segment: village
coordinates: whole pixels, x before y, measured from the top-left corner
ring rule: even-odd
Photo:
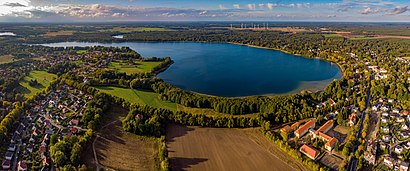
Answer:
[[[84,111],[87,105],[87,101],[91,100],[93,97],[79,90],[70,87],[66,85],[60,85],[56,91],[52,91],[43,95],[38,95],[41,99],[34,103],[27,112],[16,124],[17,130],[13,132],[11,140],[6,153],[2,161],[2,169],[7,170],[9,169],[23,171],[27,170],[29,164],[33,170],[51,170],[53,168],[49,152],[50,148],[50,143],[54,143],[67,137],[84,133],[87,129],[87,125],[83,125],[81,121]]]

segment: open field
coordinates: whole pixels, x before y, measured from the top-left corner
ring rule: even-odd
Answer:
[[[159,170],[158,152],[159,144],[158,139],[149,137],[140,136],[130,133],[124,131],[121,125],[121,119],[127,115],[128,111],[114,105],[107,113],[102,122],[103,128],[97,131],[98,136],[94,144],[98,162],[100,167],[106,170],[140,170],[144,171]],[[95,165],[93,153],[87,152],[86,163]]]
[[[158,66],[161,62],[137,62],[137,64],[136,65],[125,63],[127,62],[110,62],[109,64],[109,68],[115,69],[119,71],[120,72],[124,72],[128,74],[143,73],[147,72],[151,72],[154,67]]]
[[[324,34],[322,35],[326,38],[337,37],[343,37],[341,35],[337,34]]]
[[[261,26],[263,25],[260,25],[260,28],[235,28],[232,30],[246,30],[263,31],[277,31],[293,33],[303,32],[310,31],[305,29],[304,28],[290,27],[270,27],[266,29]]]
[[[280,157],[285,154],[279,150],[278,153],[273,153],[267,148],[274,148],[272,143],[260,134],[258,129],[236,129],[214,128],[210,128],[190,127],[171,124],[167,128],[166,139],[169,153],[170,163],[173,170],[256,170],[260,171],[265,170],[278,170],[282,171],[301,170],[305,170],[304,166],[298,167],[292,167],[294,164],[291,157]]]
[[[57,32],[48,32],[45,34],[43,35],[46,36],[50,37],[61,36],[69,36],[74,34],[76,32],[74,31],[59,31]]]
[[[5,56],[0,56],[0,64],[3,64],[13,62],[13,58],[14,60],[13,56],[9,55],[3,55]]]
[[[169,29],[164,28],[148,27],[114,27],[114,28],[106,30],[98,30],[101,32],[115,32],[126,33],[135,32],[152,31],[172,31]]]
[[[142,105],[146,105],[158,108],[162,108],[172,110],[176,110],[176,104],[171,102],[160,100],[159,95],[154,92],[144,91],[126,88],[115,87],[111,86],[100,86],[95,88],[101,91],[118,97],[123,98],[131,103],[137,103]]]
[[[25,97],[29,97],[32,96],[41,91],[50,85],[51,81],[58,77],[57,76],[53,74],[49,73],[45,71],[31,71],[28,76],[27,76],[20,82],[20,86],[18,89]],[[29,81],[34,79],[38,81],[39,85],[33,87],[29,85]]]

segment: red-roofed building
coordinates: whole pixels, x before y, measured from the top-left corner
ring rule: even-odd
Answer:
[[[292,128],[288,125],[285,126],[279,130],[282,132],[288,132],[292,131]]]
[[[28,169],[26,164],[24,162],[20,161],[19,163],[18,161],[18,168],[17,166],[18,171],[27,171],[27,169]]]
[[[336,138],[331,138],[329,142],[328,140],[326,144],[325,143],[325,147],[328,151],[332,151],[332,149],[333,149],[335,145],[338,141]]]
[[[315,149],[315,148],[309,146],[305,144],[306,145],[304,145],[300,148],[300,152],[304,154],[313,160],[317,160],[315,159],[320,155],[320,151]]]
[[[319,134],[319,132],[325,133],[329,131],[333,126],[334,125],[334,121],[332,120],[330,120],[328,121],[318,129],[315,133],[315,134]]]
[[[299,138],[306,134],[310,128],[314,128],[315,126],[315,120],[313,119],[307,122],[298,129],[295,132],[294,130],[295,135]]]
[[[2,163],[2,168],[6,170],[10,169],[11,167],[11,161],[9,160],[3,160]]]

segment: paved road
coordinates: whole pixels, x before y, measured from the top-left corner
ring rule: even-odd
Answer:
[[[361,119],[360,118],[360,123],[358,132],[356,136],[356,144],[354,146],[352,151],[354,152],[358,150],[357,149],[360,143],[358,142],[357,142],[360,137],[362,133],[363,125],[363,123],[366,113],[367,110],[370,105],[371,96],[370,92],[371,86],[370,82],[369,85],[367,92],[366,104],[365,108],[362,112]],[[356,171],[358,161],[355,156],[354,154],[350,161],[348,166],[347,171]]]

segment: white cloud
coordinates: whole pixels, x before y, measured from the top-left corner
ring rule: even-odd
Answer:
[[[233,7],[236,9],[241,9],[240,4],[233,4]]]
[[[250,10],[255,10],[256,6],[256,4],[247,4],[247,8]]]
[[[365,7],[365,9],[361,10],[360,13],[363,14],[367,15],[368,14],[372,14],[379,13],[382,11],[378,9],[372,9],[369,7]]]
[[[219,4],[219,9],[223,10],[226,9],[228,8],[226,8],[221,4]]]

